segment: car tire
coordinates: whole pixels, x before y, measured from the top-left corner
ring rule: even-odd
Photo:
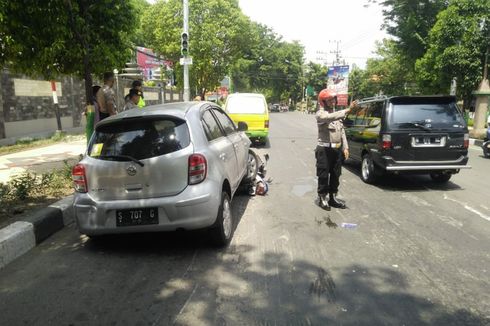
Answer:
[[[232,238],[234,231],[234,223],[232,214],[231,209],[231,201],[229,196],[227,192],[223,191],[221,195],[221,202],[219,207],[218,212],[217,218],[215,224],[209,230],[210,235],[210,239],[213,245],[220,247],[227,246],[230,242]]]
[[[433,172],[435,173],[430,173],[430,176],[432,180],[436,183],[445,183],[449,181],[452,175],[453,174],[448,173],[438,172]]]
[[[373,184],[377,179],[377,170],[373,161],[370,155],[368,154],[364,154],[362,158],[361,165],[361,177],[362,181],[368,184]]]
[[[244,179],[245,183],[247,183],[254,182],[256,178],[258,172],[259,166],[259,159],[255,152],[251,150],[250,149],[248,153],[247,166],[247,171],[246,175]]]

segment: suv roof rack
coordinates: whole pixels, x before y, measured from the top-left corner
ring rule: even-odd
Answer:
[[[385,95],[378,95],[378,96],[363,98],[358,101],[358,103],[366,102],[376,100],[382,99],[386,99],[389,98]]]

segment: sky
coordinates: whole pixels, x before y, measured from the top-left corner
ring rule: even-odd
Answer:
[[[306,60],[331,65],[336,56],[331,51],[337,51],[337,40],[341,56],[350,66],[354,63],[364,69],[367,57],[374,57],[375,41],[389,36],[380,28],[383,22],[382,9],[378,5],[372,4],[366,8],[367,0],[238,0],[242,11],[254,21],[267,25],[271,28],[286,41],[298,40],[305,48]]]

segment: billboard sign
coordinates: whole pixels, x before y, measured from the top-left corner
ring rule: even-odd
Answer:
[[[333,89],[337,94],[337,101],[338,99],[337,105],[342,106],[348,106],[348,89],[349,69],[349,65],[343,65],[341,66],[333,66],[328,68],[327,77],[327,89]]]
[[[159,67],[163,67],[170,68],[172,67],[172,62],[164,59],[160,57],[156,54],[150,49],[143,47],[137,47],[137,63],[139,67],[143,72],[144,78],[146,80],[150,80],[155,79],[154,77]]]

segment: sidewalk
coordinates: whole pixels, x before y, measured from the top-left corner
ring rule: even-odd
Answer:
[[[26,171],[40,173],[46,172],[58,167],[62,167],[64,159],[73,162],[78,160],[80,154],[84,154],[86,147],[86,140],[81,140],[77,141],[59,143],[43,147],[0,156],[0,183],[5,183],[9,181],[11,177]]]
[[[72,204],[72,196],[69,196],[45,208],[37,210],[20,220],[0,229],[0,268],[1,268],[28,251],[48,237],[61,229],[66,225],[73,223]],[[7,183],[12,177],[25,171],[32,172],[41,173],[50,171],[54,168],[58,168],[63,166],[65,160],[72,164],[79,160],[79,156],[85,152],[86,148],[86,140],[79,140],[70,142],[63,142],[38,148],[31,149],[15,153],[0,156],[0,183]]]

